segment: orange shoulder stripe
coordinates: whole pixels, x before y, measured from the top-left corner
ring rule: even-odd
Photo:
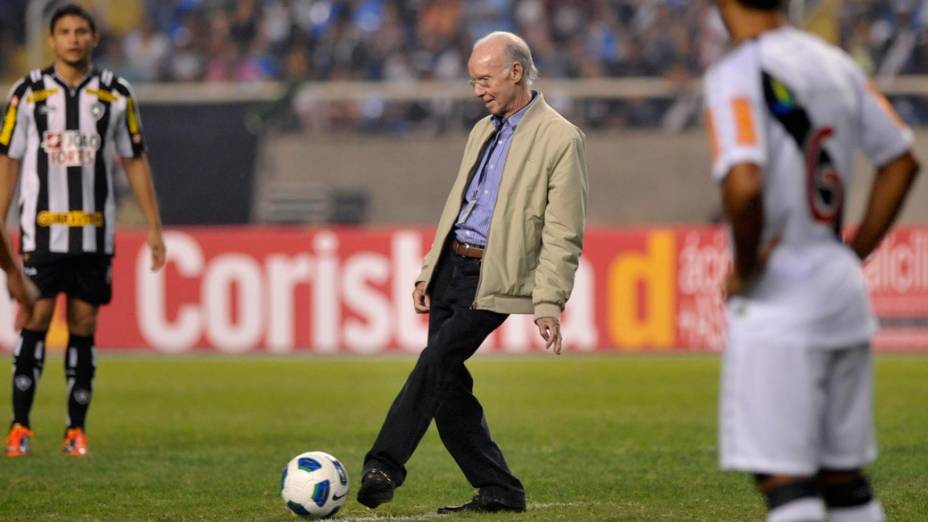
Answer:
[[[746,98],[734,98],[731,103],[735,122],[736,138],[737,144],[750,146],[757,144],[757,137],[752,105],[750,99]]]

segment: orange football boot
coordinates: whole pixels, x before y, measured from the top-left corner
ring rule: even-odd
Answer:
[[[71,428],[67,430],[63,444],[62,450],[66,455],[76,457],[83,457],[88,455],[89,451],[87,443],[87,437],[82,428]]]
[[[14,423],[7,436],[5,454],[6,457],[19,457],[27,455],[30,450],[30,441],[33,435],[32,431],[19,423]]]

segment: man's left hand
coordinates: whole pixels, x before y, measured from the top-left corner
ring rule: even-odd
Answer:
[[[151,228],[148,233],[147,242],[150,249],[151,261],[151,271],[157,271],[162,268],[165,262],[165,246],[160,228]]]
[[[562,338],[558,319],[553,317],[543,317],[536,320],[535,322],[538,327],[540,335],[546,342],[545,350],[551,350],[556,354],[560,355],[562,347]]]

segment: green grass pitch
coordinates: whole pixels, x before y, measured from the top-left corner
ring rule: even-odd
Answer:
[[[315,358],[101,356],[88,427],[92,456],[75,460],[58,453],[65,414],[62,358],[47,360],[33,415],[34,453],[25,459],[0,459],[0,521],[85,520],[227,520],[294,521],[279,497],[280,470],[291,457],[306,450],[325,450],[340,458],[349,470],[353,489],[339,519],[431,520],[437,506],[467,500],[473,492],[431,428],[408,466],[410,476],[393,501],[372,512],[354,501],[363,455],[373,440],[388,406],[414,362],[411,358],[347,359]],[[716,464],[716,399],[719,358],[711,356],[479,357],[469,363],[494,436],[527,489],[529,508],[526,514],[458,518],[486,520],[761,521],[764,509],[747,476],[719,471]],[[928,356],[880,356],[876,363],[877,428],[882,455],[869,472],[892,521],[928,521]],[[0,381],[0,404],[9,409],[10,373],[3,369]]]

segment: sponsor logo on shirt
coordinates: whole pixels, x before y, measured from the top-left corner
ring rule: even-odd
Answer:
[[[94,226],[98,227],[103,226],[103,216],[101,212],[92,212],[74,211],[62,212],[42,211],[37,214],[36,222],[39,226],[46,227],[54,225],[63,225],[71,227]]]
[[[87,165],[93,165],[102,140],[98,134],[85,134],[75,130],[68,130],[62,132],[46,131],[43,136],[42,147],[48,156],[49,165],[72,167]]]

